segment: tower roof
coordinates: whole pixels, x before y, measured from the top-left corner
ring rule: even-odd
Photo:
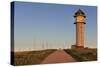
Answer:
[[[82,16],[86,17],[84,12],[80,9],[76,12],[75,13],[74,17],[81,15]]]

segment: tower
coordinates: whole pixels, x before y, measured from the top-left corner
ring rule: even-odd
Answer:
[[[84,24],[86,24],[85,21],[85,17],[86,19],[85,13],[81,10],[80,9],[76,12],[75,12],[74,16],[75,20],[74,24],[76,25],[76,43],[75,47],[78,48],[84,48]]]

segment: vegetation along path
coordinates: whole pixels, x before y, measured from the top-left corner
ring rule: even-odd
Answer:
[[[42,62],[42,64],[54,63],[58,63],[71,62],[75,62],[76,60],[70,55],[64,51],[62,50],[58,50],[54,52],[45,58]]]

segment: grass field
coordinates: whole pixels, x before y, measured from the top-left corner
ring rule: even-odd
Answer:
[[[45,50],[35,51],[29,51],[19,52],[15,52],[14,55],[14,64],[12,65],[27,65],[36,64],[40,64],[41,62],[42,61],[50,54],[54,52],[55,51],[57,50],[53,49],[47,49],[49,50]]]
[[[65,51],[78,61],[96,61],[97,59],[97,49],[83,48],[85,49],[65,49]]]
[[[16,65],[14,66],[19,65],[28,65],[37,64],[41,64],[41,63],[47,56],[56,51],[58,50],[56,49],[47,49],[47,50],[33,51],[29,51],[17,52],[13,52],[13,58],[11,59],[13,59],[12,63],[13,61],[12,65]],[[64,51],[72,56],[75,60],[80,62],[85,61],[96,61],[97,59],[97,49],[83,48],[85,49],[64,49]]]

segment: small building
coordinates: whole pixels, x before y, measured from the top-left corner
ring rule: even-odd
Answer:
[[[76,45],[72,45],[71,47],[72,49],[76,48]]]

